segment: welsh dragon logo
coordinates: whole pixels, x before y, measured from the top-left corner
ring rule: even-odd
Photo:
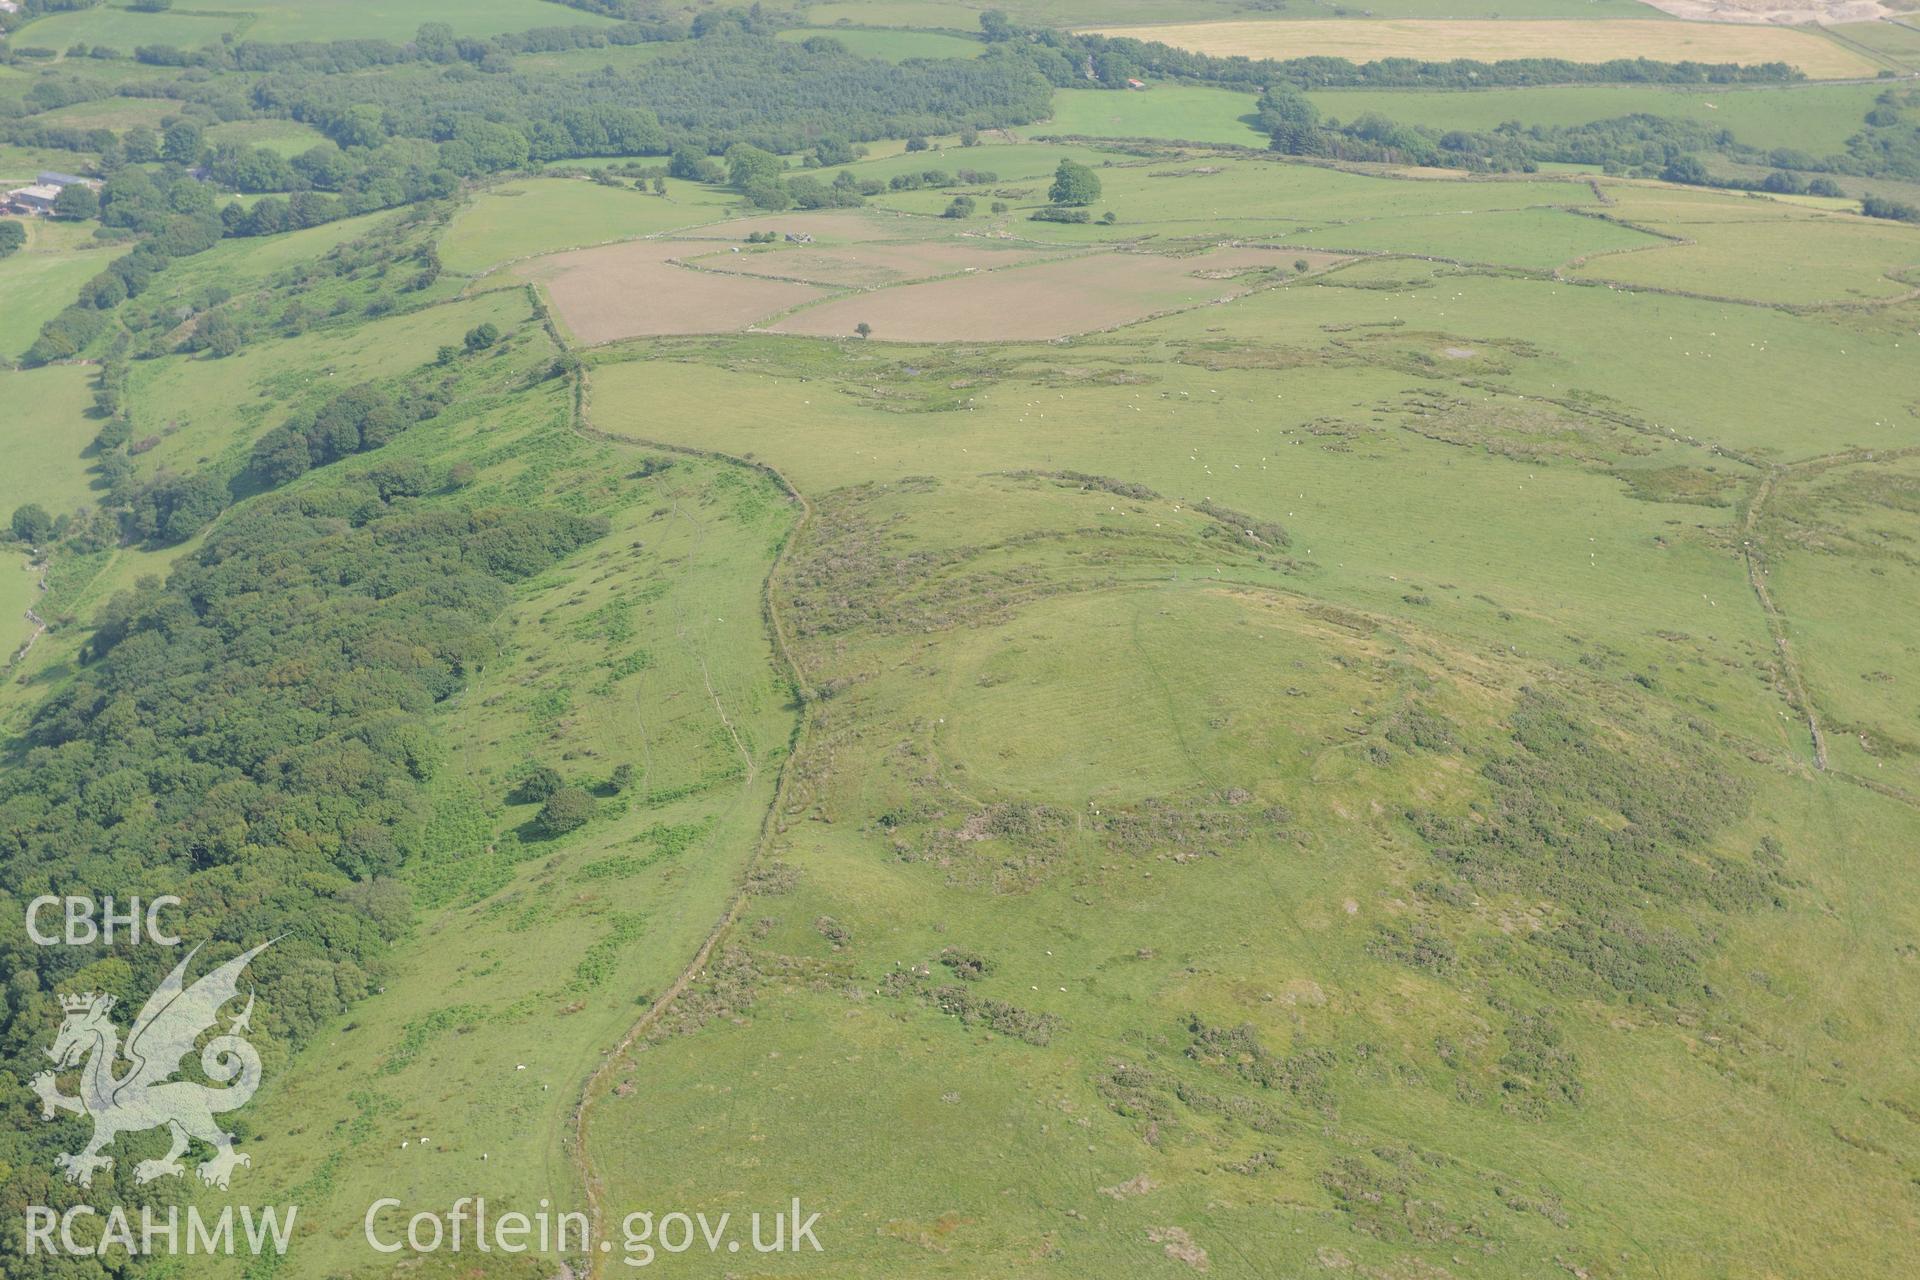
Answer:
[[[270,942],[240,955],[186,987],[183,977],[198,947],[193,948],[151,995],[135,1019],[123,1050],[112,1018],[113,996],[99,993],[60,996],[66,1015],[49,1055],[57,1069],[36,1075],[30,1085],[42,1101],[42,1118],[51,1120],[63,1111],[93,1118],[94,1136],[78,1154],[62,1153],[54,1161],[70,1181],[87,1188],[96,1172],[113,1164],[103,1153],[121,1135],[165,1127],[171,1132],[171,1148],[163,1159],[141,1161],[134,1170],[139,1184],[186,1172],[180,1160],[194,1139],[211,1146],[214,1157],[198,1166],[199,1177],[209,1185],[227,1189],[233,1168],[251,1164],[213,1117],[242,1107],[257,1091],[262,1070],[257,1052],[241,1034],[250,1029],[253,995],[227,1028],[200,1048],[199,1063],[206,1076],[226,1088],[170,1078],[181,1072],[201,1035],[216,1026],[225,1005],[238,996],[239,975]],[[55,1073],[80,1067],[79,1097],[61,1094]],[[123,1075],[114,1075],[117,1060],[132,1064]]]

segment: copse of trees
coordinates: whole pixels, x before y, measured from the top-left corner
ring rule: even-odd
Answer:
[[[19,250],[26,242],[26,231],[24,225],[17,220],[0,220],[0,260]]]
[[[329,400],[317,410],[297,413],[256,441],[246,473],[255,484],[271,488],[286,484],[311,470],[357,454],[379,449],[422,420],[437,415],[442,404],[437,396],[414,396],[405,405],[384,389],[368,385],[351,389]]]
[[[1920,207],[1888,198],[1875,195],[1868,195],[1862,198],[1862,211],[1866,216],[1894,220],[1911,223],[1920,223]]]

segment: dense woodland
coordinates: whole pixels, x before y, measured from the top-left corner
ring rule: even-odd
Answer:
[[[268,1056],[284,1053],[379,981],[386,946],[409,925],[409,895],[393,873],[432,840],[432,808],[424,793],[441,760],[423,716],[494,655],[493,621],[508,600],[508,584],[538,572],[601,534],[599,521],[558,511],[427,508],[363,482],[255,501],[239,511],[163,582],[149,579],[106,605],[74,678],[40,707],[0,782],[0,904],[17,921],[33,896],[114,887],[123,895],[175,894],[186,900],[186,931],[225,956],[266,936],[283,939],[250,967],[266,1012],[254,1032]],[[134,1009],[177,957],[156,947],[120,949],[103,959],[83,947],[34,947],[15,929],[0,935],[0,965],[11,975],[0,1010],[0,1092],[7,1108],[0,1129],[6,1219],[17,1223],[23,1204],[63,1205],[86,1194],[61,1182],[48,1155],[56,1128],[40,1123],[23,1075],[55,1022],[54,988],[106,990]],[[122,1162],[92,1195],[132,1194],[130,1162]]]

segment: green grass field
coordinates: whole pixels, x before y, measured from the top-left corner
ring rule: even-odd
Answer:
[[[10,514],[21,505],[34,502],[56,517],[97,505],[99,496],[89,483],[87,452],[100,423],[91,416],[92,392],[86,369],[68,366],[27,371],[0,371],[0,402],[8,406],[10,464],[0,485],[0,509]],[[9,659],[33,631],[24,613],[39,601],[42,570],[29,562],[23,548],[15,544],[0,559],[0,644]],[[0,263],[0,292],[6,289],[5,265]]]
[[[778,39],[803,41],[814,36],[826,36],[836,40],[856,55],[897,62],[912,58],[965,58],[981,56],[986,47],[983,43],[934,32],[859,29],[850,28],[789,28],[778,33]]]
[[[206,132],[207,141],[216,146],[230,144],[264,148],[289,156],[297,155],[323,141],[325,137],[316,130],[292,121],[272,120],[226,122],[214,126]]]
[[[43,113],[36,118],[49,124],[64,127],[87,129],[105,128],[120,132],[139,126],[157,130],[163,118],[178,114],[180,103],[166,99],[144,99],[112,98],[77,104]]]
[[[543,26],[594,26],[610,21],[595,14],[534,0],[426,0],[391,8],[370,7],[352,0],[222,0],[222,8],[253,17],[247,36],[260,41],[288,41],[375,38],[403,41],[411,38],[423,22],[446,22],[460,35],[486,35]]]
[[[98,496],[87,480],[85,456],[100,423],[91,416],[92,394],[87,371],[79,365],[0,373],[7,404],[24,408],[23,429],[13,436],[11,460],[4,487],[0,487],[0,506],[10,514],[18,505],[35,501],[54,514],[67,514],[84,505],[96,503]],[[6,613],[9,627],[18,612]]]
[[[1829,36],[1884,61],[1892,68],[1908,71],[1920,70],[1920,28],[1914,27],[1910,18],[1904,21],[1892,17],[1878,22],[1838,24],[1829,28]]]
[[[1786,92],[1730,89],[1634,89],[1606,86],[1505,88],[1460,92],[1381,90],[1324,90],[1309,95],[1325,117],[1349,122],[1368,112],[1437,129],[1488,130],[1513,119],[1540,125],[1576,125],[1638,113],[1693,120],[1730,130],[1739,141],[1762,148],[1787,147],[1822,155],[1844,151],[1846,140],[1859,130],[1880,89],[1872,85],[1806,85]]]
[[[515,59],[515,67],[531,74],[576,74],[599,70],[609,66],[618,71],[628,71],[674,51],[674,45],[666,41],[625,46],[612,46],[526,54]]]
[[[30,223],[32,238],[25,248],[0,261],[0,359],[17,359],[33,341],[43,323],[71,302],[81,285],[98,273],[117,253],[107,249],[87,247],[83,229],[38,221]]]
[[[224,36],[236,36],[248,27],[248,19],[236,9],[213,13],[194,11],[151,13],[134,11],[122,6],[103,5],[47,15],[21,28],[13,38],[20,44],[35,44],[64,52],[77,43],[106,46],[130,56],[135,48],[145,45],[170,45],[182,48],[194,48],[219,43]]]
[[[489,191],[452,222],[440,251],[450,270],[472,274],[491,270],[511,261],[553,251],[610,242],[711,222],[723,217],[732,201],[726,192],[672,180],[665,198],[578,180],[554,179],[507,184]]]
[[[1387,181],[1329,169],[1219,156],[1151,160],[1084,147],[1040,144],[1003,160],[1000,147],[951,150],[930,161],[925,155],[873,162],[876,174],[913,169],[976,167],[997,173],[994,193],[1007,201],[1020,236],[1045,243],[1124,242],[1144,237],[1206,243],[1225,237],[1279,239],[1331,225],[1433,215],[1461,216],[1542,206],[1589,208],[1596,200],[1584,183],[1540,178],[1462,182],[1411,177]],[[1050,174],[1062,157],[1094,164],[1104,186],[1095,212],[1113,211],[1119,220],[1115,226],[1076,226],[1025,221],[1028,212],[1045,204]],[[942,191],[911,191],[877,196],[875,204],[921,215],[939,214],[949,197]]]
[[[1264,148],[1269,140],[1243,119],[1253,114],[1255,97],[1207,88],[1159,86],[1145,92],[1064,91],[1056,93],[1054,116],[1049,122],[1030,128],[1029,133],[1093,137],[1136,137],[1230,144]]]
[[[1557,210],[1531,209],[1452,216],[1444,213],[1380,219],[1297,232],[1284,238],[1287,243],[1334,250],[1389,251],[1540,269],[1555,267],[1572,259],[1596,254],[1648,250],[1660,247],[1661,242],[1644,233]]]
[[[1881,221],[1808,211],[1799,206],[1761,200],[1723,201],[1675,206],[1648,192],[1644,209],[1630,198],[1616,212],[1625,219],[1651,227],[1681,241],[1644,252],[1600,258],[1578,266],[1578,273],[1589,278],[1708,294],[1735,287],[1737,297],[1796,304],[1892,298],[1910,293],[1915,286],[1909,278],[1920,265],[1920,245],[1910,231]]]
[[[1843,152],[1882,89],[1873,85],[1810,85],[1781,90],[1632,88],[1616,86],[1556,86],[1459,91],[1321,89],[1308,95],[1327,120],[1349,122],[1368,113],[1437,129],[1490,130],[1510,121],[1552,126],[1577,125],[1639,113],[1696,121],[1729,130],[1742,142],[1761,148],[1793,148],[1818,156]],[[1265,147],[1267,139],[1243,119],[1253,113],[1253,97],[1216,90],[1167,85],[1140,92],[1064,91],[1057,93],[1054,119],[1028,132],[1099,137],[1140,137]]]
[[[164,13],[136,12],[119,3],[47,16],[27,26],[18,40],[64,50],[76,42],[105,45],[129,54],[140,44],[169,44],[187,49],[217,43],[227,34],[265,42],[319,41],[366,38],[402,41],[411,38],[422,22],[447,22],[461,35],[485,35],[550,25],[592,25],[609,21],[592,13],[563,9],[535,0],[433,0],[383,11],[347,0],[228,0],[216,9],[182,8]]]

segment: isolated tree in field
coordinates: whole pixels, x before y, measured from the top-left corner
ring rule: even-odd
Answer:
[[[906,152],[923,152],[928,150],[930,146],[928,139],[923,136],[916,135],[908,139],[905,145]]]
[[[863,321],[855,326],[855,331],[857,335],[863,339],[869,338],[874,330],[869,323]]]
[[[1304,273],[1309,270],[1310,266],[1309,262],[1305,259],[1295,259],[1293,265],[1295,272]]]
[[[1048,196],[1053,204],[1068,206],[1084,206],[1093,203],[1101,195],[1101,182],[1090,167],[1063,158],[1058,167]]]
[[[478,352],[491,346],[500,339],[500,330],[491,322],[485,322],[467,332],[464,339],[466,349],[470,352]]]
[[[15,509],[11,519],[11,530],[16,539],[29,544],[40,544],[53,532],[53,519],[39,504],[29,503]]]
[[[574,830],[585,824],[591,816],[595,805],[593,798],[588,792],[578,786],[565,786],[549,796],[543,805],[538,818],[540,829],[548,835],[560,835]]]
[[[93,189],[83,184],[73,184],[62,188],[54,201],[54,214],[63,220],[76,221],[97,217],[99,210],[99,199]]]
[[[976,208],[976,203],[973,196],[963,194],[954,197],[945,210],[943,216],[950,219],[964,219],[972,216]]]

